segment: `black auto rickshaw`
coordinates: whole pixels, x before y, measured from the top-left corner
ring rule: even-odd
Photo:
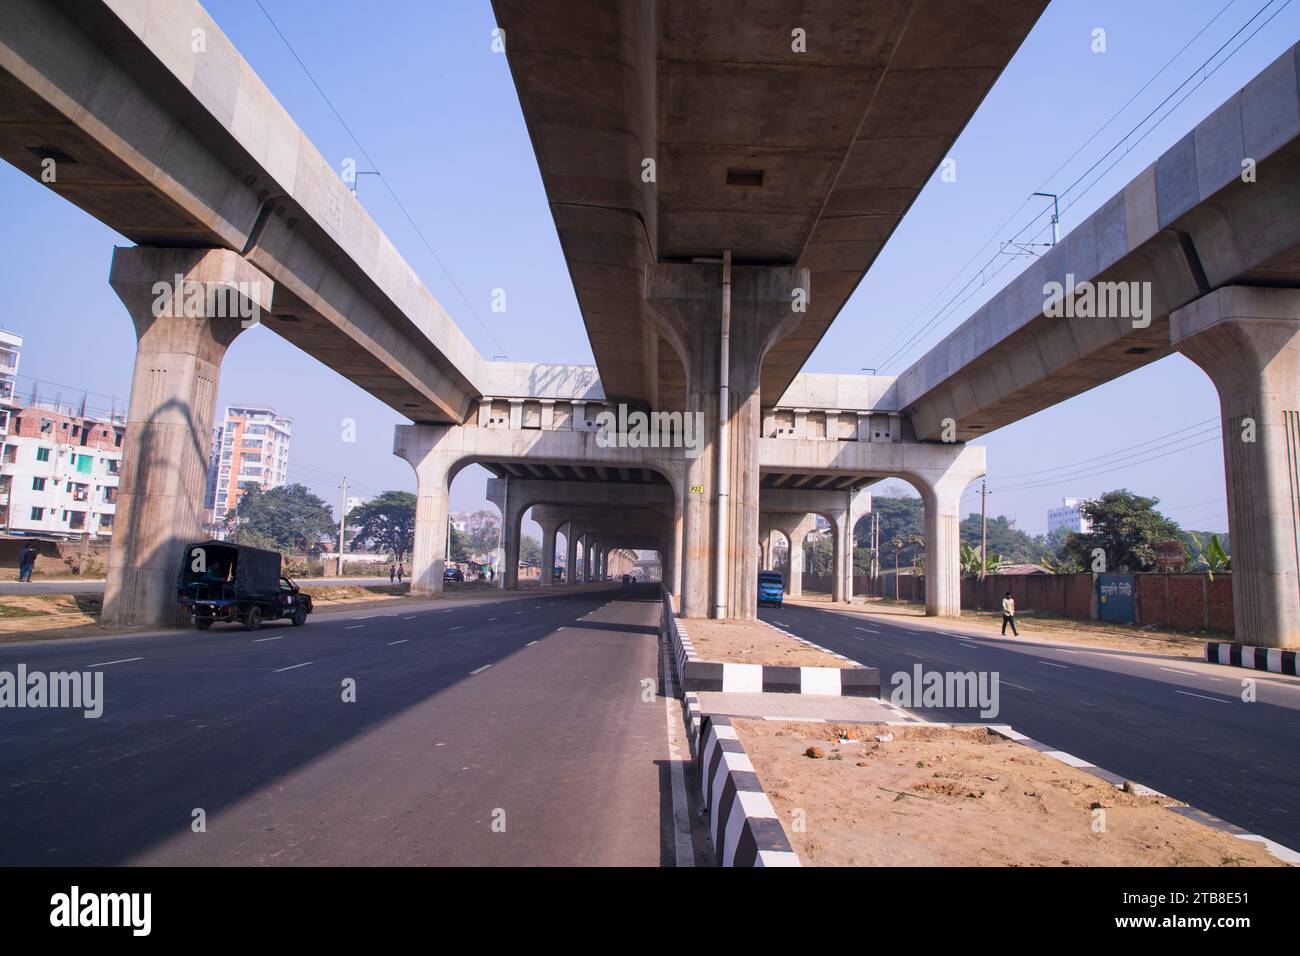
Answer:
[[[281,572],[281,555],[277,552],[254,548],[219,540],[211,540],[188,545],[185,550],[178,580],[178,603],[190,614],[197,629],[206,631],[215,622],[242,623],[247,630],[257,630],[265,620],[289,619],[295,626],[302,626],[312,609],[312,598]]]

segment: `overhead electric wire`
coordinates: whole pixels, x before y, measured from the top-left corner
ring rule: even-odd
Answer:
[[[1016,473],[1000,476],[1000,480],[1009,480],[1027,478],[1075,467],[1087,467],[1091,465],[1100,464],[1103,460],[1141,449],[1145,451],[1153,450],[1149,446],[1189,431],[1202,428],[1219,419],[1215,417],[1198,422],[1159,436],[1154,437],[1125,447],[1072,462],[1033,471]]]
[[[1058,195],[1058,201],[1072,191],[1111,154],[1121,146],[1171,99],[1239,36],[1277,0],[1269,0],[1207,59],[1180,83],[1150,112],[1122,137],[1065,190]],[[1228,56],[1198,83],[1170,110],[1161,117],[1136,141],[1100,176],[1080,192],[1065,208],[1070,209],[1110,173],[1119,162],[1174,112],[1188,97],[1225,64],[1251,39],[1288,6],[1293,0],[1284,0],[1283,4],[1241,44],[1230,52]],[[919,341],[932,331],[958,296],[987,270],[1003,252],[999,249],[962,287],[952,299],[916,333],[897,349],[883,362],[878,363],[878,368],[882,370],[907,353]],[[1039,192],[1107,126],[1121,113],[1198,38],[1233,4],[1229,4],[1223,8],[1169,61],[1113,116],[1109,119],[1070,158],[1039,187]],[[938,297],[938,295],[924,307],[886,344],[886,348],[917,321]],[[1045,209],[1021,228],[1007,243],[1013,243],[1047,213]],[[977,249],[976,253],[942,289],[949,287],[979,254],[996,237],[992,237]],[[983,287],[1006,266],[1002,266],[978,284],[971,294]],[[1028,240],[1033,243],[1046,230],[1044,226]],[[1032,197],[1028,197],[1009,218],[1013,219]]]
[[[371,167],[432,257],[481,326],[499,354],[504,354],[505,350],[492,332],[490,327],[481,317],[434,249],[429,241],[395,191],[357,136],[335,106],[297,52],[266,9],[261,0],[255,1],[265,17],[327,105]]]

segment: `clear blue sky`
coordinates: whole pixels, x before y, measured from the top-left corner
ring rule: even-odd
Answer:
[[[417,221],[442,263],[441,268],[374,176],[360,178],[360,198],[482,353],[524,360],[587,363],[592,359],[505,60],[489,48],[493,14],[487,1],[378,0],[368,4],[330,0],[263,0],[265,6]],[[1055,0],[953,149],[957,182],[931,181],[806,368],[850,373],[872,365],[895,375],[1023,269],[1029,260],[1003,257],[987,271],[999,274],[940,317],[933,330],[887,366],[882,363],[978,270],[960,270],[978,251],[977,266],[1044,207],[1026,205],[1008,228],[998,230],[1032,191],[1061,191],[1118,141],[1264,5],[1264,0]],[[1218,404],[1209,379],[1181,355],[1175,356],[988,436],[990,507],[1033,534],[1045,531],[1046,511],[1063,496],[1090,496],[1120,486],[1159,497],[1186,528],[1226,530],[1222,457],[1215,431],[1158,449],[1156,439],[1185,427],[1189,436],[1217,426]],[[40,393],[77,402],[85,389],[93,407],[123,406],[129,389],[134,347],[130,323],[106,280],[112,246],[127,241],[5,164],[0,164],[0,202],[7,224],[0,232],[0,325],[26,336],[21,372],[44,381]],[[296,420],[289,474],[333,502],[343,472],[359,494],[414,487],[413,472],[391,454],[392,429],[402,417],[261,327],[235,340],[223,367],[220,403],[268,403]],[[1281,12],[1137,145],[1133,136],[1101,168],[1120,162],[1062,214],[1066,233],[1300,37],[1300,4],[1277,0],[1227,50],[1280,8]],[[326,157],[338,163],[361,154],[253,0],[208,0],[206,7]],[[1226,11],[1060,174],[1051,175],[1226,5]],[[1045,469],[1100,457],[1136,445],[1129,460],[1062,482]],[[465,471],[452,489],[453,510],[483,507],[483,470]],[[342,418],[358,421],[357,444],[339,442]],[[507,289],[508,312],[490,311],[492,289]],[[1107,52],[1093,53],[1093,29],[1106,30]],[[925,309],[948,282],[951,290]],[[979,507],[973,488],[966,506]]]

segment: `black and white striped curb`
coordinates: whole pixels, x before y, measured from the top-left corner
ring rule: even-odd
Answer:
[[[804,667],[701,661],[685,629],[679,620],[673,617],[665,622],[673,637],[675,658],[683,690],[689,692],[766,693],[788,693],[833,696],[880,697],[879,669],[858,665],[847,668],[823,667]],[[812,647],[818,647],[799,638],[795,639]],[[794,637],[777,628],[785,636]],[[836,654],[838,659],[850,661]]]
[[[775,866],[797,866],[801,865],[738,737],[729,719],[710,714],[703,719],[699,764],[702,795],[710,818],[711,836],[719,864],[726,867]]]
[[[1134,782],[1076,756],[1052,747],[1018,732],[1008,725],[990,725],[983,725],[990,732],[1096,777],[1116,787],[1139,796],[1151,796],[1173,801],[1177,799],[1154,789]],[[1244,840],[1262,843],[1272,856],[1290,865],[1300,865],[1300,853],[1264,837],[1250,832],[1193,807],[1170,802],[1165,808]]]
[[[858,662],[822,646],[798,636],[777,624],[759,619],[758,622],[780,633],[784,636],[794,640],[810,648],[821,652],[856,667],[864,666]]]
[[[1298,651],[1251,646],[1228,642],[1207,642],[1205,646],[1205,658],[1208,662],[1296,676],[1300,676],[1298,668]]]
[[[683,696],[686,724],[692,756],[697,756],[699,747],[699,738],[703,716],[698,696],[692,692],[686,692]]]

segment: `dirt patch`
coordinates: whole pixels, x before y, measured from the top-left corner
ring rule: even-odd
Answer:
[[[1022,639],[1049,643],[1056,642],[1135,651],[1173,657],[1204,658],[1204,643],[1208,640],[1231,640],[1231,636],[1226,636],[1217,632],[1192,633],[1152,629],[1148,630],[1130,626],[1102,624],[1022,611],[1016,618]],[[988,625],[990,634],[1000,635],[1001,615],[996,612],[963,610],[961,618]]]
[[[1166,809],[1169,798],[1136,796],[980,728],[900,727],[737,720],[733,722],[796,851],[807,866],[1280,866],[1262,845],[1225,834]],[[810,747],[824,751],[821,760],[807,756]],[[880,743],[876,735],[893,737]]]
[[[682,623],[700,659],[707,661],[789,666],[816,666],[846,668],[858,666],[793,640],[771,627],[756,621],[691,620]]]
[[[18,596],[0,596],[0,643],[14,641],[88,635],[98,624],[101,602],[99,596],[58,594],[34,594]]]

